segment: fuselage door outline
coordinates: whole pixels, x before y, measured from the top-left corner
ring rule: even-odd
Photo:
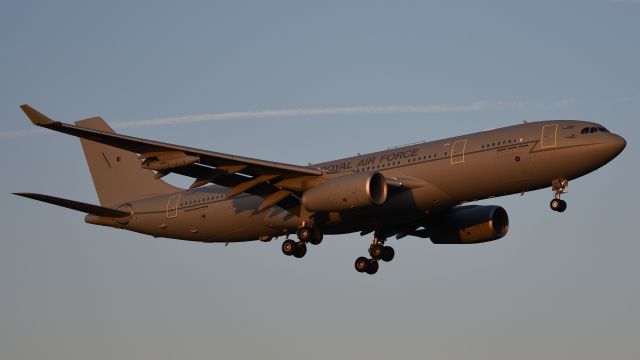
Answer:
[[[169,220],[169,218],[174,218],[178,216],[179,201],[182,195],[181,194],[177,194],[169,197],[167,204],[166,211],[166,216]]]
[[[465,139],[461,140],[455,141],[452,147],[451,152],[451,165],[457,164],[466,162],[465,161],[465,151],[467,143],[467,139]]]
[[[541,148],[548,148],[557,146],[557,138],[558,124],[552,124],[550,125],[544,125],[542,129],[541,142]]]

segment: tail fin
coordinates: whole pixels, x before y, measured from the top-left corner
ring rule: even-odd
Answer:
[[[140,161],[133,153],[113,147],[81,138],[81,143],[101,206],[119,205],[133,199],[162,194],[174,193],[182,190],[154,177],[154,173],[149,170],[141,169]],[[76,125],[92,129],[114,133],[110,126],[100,117],[94,117],[85,120],[77,121]]]

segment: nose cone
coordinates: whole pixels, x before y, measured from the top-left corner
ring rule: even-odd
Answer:
[[[625,148],[627,144],[626,140],[622,137],[618,135],[614,135],[614,141],[613,139],[614,145],[614,146],[617,151],[616,155],[621,153]]]
[[[615,134],[611,134],[611,138],[610,139],[607,143],[607,147],[611,155],[612,159],[619,155],[625,148],[627,144],[625,139],[624,138],[620,136]]]

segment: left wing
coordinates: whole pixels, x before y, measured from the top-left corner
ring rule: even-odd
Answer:
[[[279,204],[288,209],[299,205],[299,198],[294,194],[305,190],[307,180],[323,175],[320,169],[262,160],[209,151],[128,136],[55,121],[49,118],[28,105],[20,105],[21,109],[31,121],[35,125],[118,148],[138,154],[143,168],[156,171],[158,178],[171,172],[195,178],[191,188],[202,186],[210,182],[231,188],[229,198],[244,192],[260,196],[264,199],[260,210]]]

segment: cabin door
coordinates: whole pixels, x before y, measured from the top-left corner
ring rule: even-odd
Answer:
[[[452,147],[451,154],[451,165],[465,162],[465,151],[467,143],[466,139],[463,140],[455,141]]]
[[[546,148],[553,147],[557,146],[557,138],[558,124],[554,124],[550,125],[544,125],[542,129],[541,142],[541,148]]]
[[[166,211],[166,217],[169,218],[174,218],[178,216],[178,212],[179,202],[181,195],[182,194],[176,194],[178,195],[173,195],[168,199]]]

